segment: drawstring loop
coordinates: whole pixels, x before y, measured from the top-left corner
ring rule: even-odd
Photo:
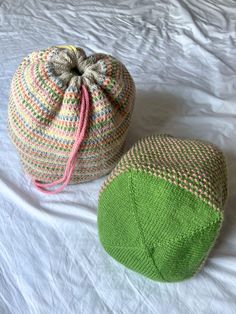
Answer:
[[[76,165],[78,151],[79,151],[81,144],[85,136],[86,131],[88,123],[89,107],[89,96],[87,88],[83,84],[81,87],[80,114],[78,128],[75,136],[75,140],[67,162],[64,174],[62,178],[50,183],[41,183],[34,179],[33,178],[33,183],[38,190],[46,194],[55,194],[61,192],[68,184],[71,178]],[[46,189],[53,187],[60,184],[62,185],[53,190]]]

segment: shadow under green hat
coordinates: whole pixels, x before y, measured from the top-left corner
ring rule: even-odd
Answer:
[[[98,218],[99,237],[104,249],[115,259],[127,267],[154,280],[170,282],[179,281],[189,278],[199,271],[204,262],[218,235],[223,219],[223,208],[227,194],[227,175],[225,159],[221,151],[212,144],[198,140],[178,138],[167,135],[160,135],[145,138],[136,143],[123,157],[102,186],[99,199]]]

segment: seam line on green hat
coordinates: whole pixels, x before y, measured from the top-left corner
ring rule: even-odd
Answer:
[[[151,259],[154,266],[163,280],[164,280],[164,278],[157,266],[153,258],[152,252],[153,250],[154,249],[150,250],[145,242],[145,239],[143,230],[140,222],[138,218],[137,211],[137,206],[135,198],[134,184],[133,181],[132,172],[130,171],[128,171],[128,185],[131,198],[131,200],[134,202],[130,202],[134,205],[132,209],[138,228],[143,246],[149,258]]]
[[[137,217],[136,210],[137,212],[137,205],[135,200],[133,186],[132,178],[132,174],[129,170],[128,173],[128,188],[131,200],[133,201],[131,203],[135,206],[132,206],[132,211],[133,215],[138,227],[139,232],[141,237],[141,241],[145,250],[146,250],[149,255],[149,253],[145,243],[143,231],[141,227],[140,223]]]
[[[197,274],[202,268],[206,261],[208,257],[211,252],[212,249],[215,245],[219,235],[221,229],[223,224],[224,219],[223,214],[222,214],[219,221],[220,221],[220,225],[218,229],[216,234],[215,239],[210,246],[205,256],[194,273],[193,275]]]
[[[153,250],[154,249],[159,247],[163,247],[167,244],[171,244],[176,243],[183,240],[187,239],[187,240],[197,235],[202,233],[210,227],[211,227],[217,223],[220,222],[219,231],[221,227],[223,220],[223,215],[220,215],[219,219],[215,220],[212,222],[199,229],[197,229],[193,232],[187,235],[188,234],[184,234],[171,240],[166,240],[165,242],[159,243],[152,245]],[[108,242],[110,243],[105,245],[107,246],[120,248],[135,249],[140,249],[140,247],[138,246],[124,246],[124,244],[120,244],[120,246],[117,242],[113,244],[114,243]],[[136,217],[135,215],[135,218],[137,221]],[[148,250],[147,247],[146,250]]]

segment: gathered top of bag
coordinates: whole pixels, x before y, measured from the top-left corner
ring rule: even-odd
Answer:
[[[8,122],[10,135],[19,153],[24,169],[33,179],[34,184],[39,190],[51,194],[59,192],[69,183],[78,183],[91,180],[109,173],[121,157],[124,144],[134,104],[135,94],[135,86],[131,76],[125,66],[111,55],[97,53],[87,57],[83,49],[72,46],[56,46],[40,51],[33,52],[22,61],[15,74],[12,81],[9,101]]]

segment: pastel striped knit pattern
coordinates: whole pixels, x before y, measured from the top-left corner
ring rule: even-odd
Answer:
[[[94,54],[87,57],[82,49],[71,46],[58,46],[35,52],[23,59],[12,80],[9,102],[9,129],[11,137],[19,153],[25,171],[36,180],[50,183],[63,177],[67,162],[71,151],[76,140],[75,136],[81,116],[81,86],[85,87],[89,96],[89,111],[86,132],[77,155],[75,167],[69,183],[78,183],[94,179],[106,174],[115,166],[121,156],[134,104],[135,90],[134,82],[125,66],[113,57],[105,54]]]
[[[223,209],[227,195],[227,172],[225,159],[223,153],[212,144],[195,139],[178,138],[167,135],[153,135],[139,141],[125,154],[108,177],[101,189],[99,198],[98,223],[100,240],[106,251],[115,259],[129,268],[154,280],[170,282],[183,280],[191,277],[200,270],[216,240],[223,220]]]

